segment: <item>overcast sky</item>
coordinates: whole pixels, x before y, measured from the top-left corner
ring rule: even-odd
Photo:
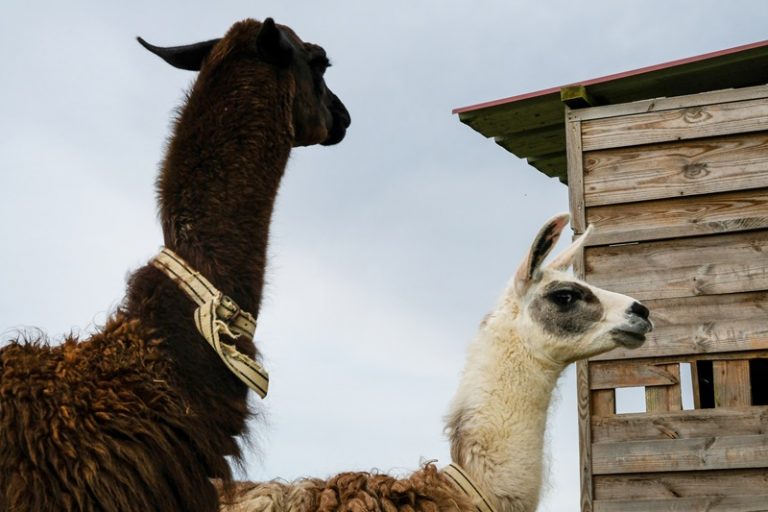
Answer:
[[[221,36],[237,19],[271,17],[294,28],[303,39],[324,45],[333,62],[326,81],[348,106],[354,121],[344,142],[332,148],[306,147],[293,152],[274,216],[267,288],[256,337],[272,376],[266,425],[259,425],[262,456],[250,455],[244,478],[323,476],[348,469],[404,472],[417,467],[421,458],[450,461],[441,423],[462,368],[465,348],[545,219],[568,208],[566,189],[459,122],[450,109],[768,39],[768,6],[764,0],[722,1],[458,1],[221,2],[141,1],[125,2],[5,2],[0,10],[0,194],[0,333],[5,341],[19,328],[38,327],[57,340],[66,332],[90,333],[122,299],[126,273],[147,261],[161,246],[153,185],[172,117],[194,75],[170,68],[134,42],[137,34],[158,45],[184,44]],[[548,432],[550,480],[540,511],[577,511],[579,487],[575,377],[571,367],[561,381]]]

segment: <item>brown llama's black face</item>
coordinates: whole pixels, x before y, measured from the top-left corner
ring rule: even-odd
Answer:
[[[352,120],[344,104],[327,86],[324,76],[330,66],[330,62],[324,49],[318,45],[304,42],[288,27],[281,26],[277,28],[291,46],[292,58],[289,67],[295,79],[296,87],[293,113],[294,135],[294,146],[304,146],[316,144],[333,145],[342,141]]]
[[[324,49],[320,46],[302,41],[290,27],[275,24],[271,18],[267,18],[262,24],[249,19],[240,23],[236,34],[230,33],[227,37],[233,39],[233,51],[227,51],[228,58],[236,59],[257,60],[275,67],[282,73],[286,71],[292,76],[295,87],[292,108],[292,117],[294,137],[293,146],[333,145],[342,141],[351,122],[349,112],[339,98],[327,87],[324,76],[330,62]],[[177,68],[200,71],[210,55],[223,39],[215,39],[189,45],[163,48],[152,45],[138,38],[143,46]]]

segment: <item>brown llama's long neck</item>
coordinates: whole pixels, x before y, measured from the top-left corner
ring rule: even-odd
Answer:
[[[291,103],[294,85],[273,69],[254,64],[252,69],[229,72],[201,73],[178,120],[158,184],[162,225],[166,245],[188,261],[224,293],[231,296],[242,308],[256,315],[261,302],[270,222],[276,196],[292,144]]]
[[[447,428],[451,443],[452,461],[461,465],[489,496],[500,512],[534,511],[538,502],[542,479],[542,465],[547,415],[552,395],[562,368],[546,365],[532,357],[519,337],[509,337],[515,329],[514,324],[505,324],[503,319],[490,319],[469,349],[468,358],[459,389],[451,405]]]
[[[257,62],[252,69],[202,71],[179,117],[158,182],[160,213],[166,246],[177,252],[224,293],[233,298],[243,309],[257,316],[262,292],[270,220],[276,195],[291,147],[292,131],[290,108],[293,84],[274,70],[260,69]],[[247,401],[247,387],[231,373],[199,333],[194,324],[195,303],[163,273],[150,264],[132,274],[122,310],[130,318],[137,318],[151,336],[163,340],[161,349],[173,366],[173,388],[193,416],[204,418],[207,430],[181,433],[200,448],[199,457],[210,457],[216,467],[208,470],[208,477],[231,478],[225,454],[237,457],[241,454],[236,438],[247,431],[246,420],[252,414]],[[235,342],[239,350],[251,356],[258,352],[252,341],[240,336]]]

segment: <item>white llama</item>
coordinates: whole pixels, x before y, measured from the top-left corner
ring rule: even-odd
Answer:
[[[522,512],[536,510],[542,479],[543,442],[548,408],[558,377],[570,363],[607,351],[617,346],[636,347],[644,342],[646,333],[652,329],[647,308],[630,297],[593,287],[565,272],[589,236],[590,228],[547,266],[541,264],[555,244],[570,217],[565,213],[549,220],[537,235],[527,255],[493,311],[486,317],[468,351],[468,358],[458,390],[451,405],[446,428],[450,438],[452,459],[479,488],[480,494],[463,494],[455,484],[462,477],[453,471],[438,473],[432,465],[427,465],[406,479],[363,473],[343,473],[328,480],[304,479],[295,482],[241,483],[230,493],[225,493],[221,510],[229,512],[327,512],[346,510],[357,512],[472,511]]]

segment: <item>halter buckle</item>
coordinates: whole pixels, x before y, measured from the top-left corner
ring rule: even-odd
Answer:
[[[219,302],[220,308],[218,313],[219,319],[228,325],[230,325],[241,315],[241,309],[239,306],[234,300],[227,296],[222,294]]]

